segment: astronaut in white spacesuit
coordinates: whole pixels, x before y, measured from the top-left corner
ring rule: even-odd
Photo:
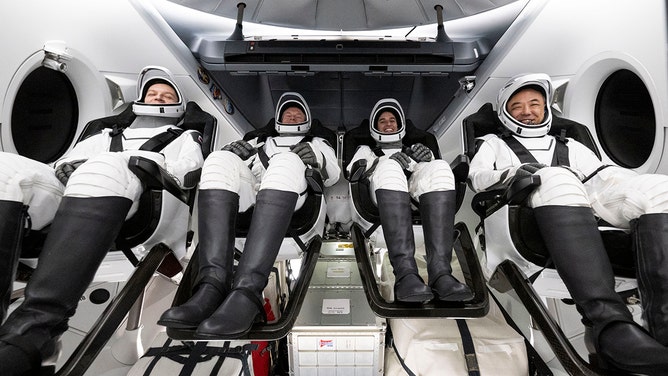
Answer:
[[[471,299],[473,295],[469,287],[456,280],[452,275],[451,261],[452,255],[454,218],[456,210],[456,197],[454,176],[448,163],[441,159],[435,159],[431,150],[422,143],[411,143],[406,135],[406,121],[403,110],[396,99],[387,98],[379,100],[372,110],[369,120],[370,133],[376,142],[376,147],[360,145],[347,168],[349,172],[356,161],[365,159],[369,167],[366,173],[369,179],[372,201],[377,205],[390,260],[395,278],[394,295],[395,301],[404,302],[423,303],[435,298],[442,301],[459,301]],[[415,246],[412,222],[411,197],[418,201],[424,234],[428,277],[428,286],[419,276],[415,257]],[[406,178],[406,171],[410,172],[410,177]]]
[[[552,121],[550,102],[553,93],[550,77],[544,74],[525,74],[511,78],[500,91],[497,101],[497,115],[507,130],[505,136],[485,135],[470,165],[469,180],[474,191],[485,191],[510,184],[513,180],[534,174],[540,176],[541,184],[528,198],[528,205],[533,208],[540,232],[556,268],[565,283],[586,323],[592,326],[594,346],[601,357],[611,365],[629,371],[653,374],[668,374],[668,283],[668,176],[655,174],[639,174],[624,168],[604,165],[590,149],[572,139],[561,140],[548,134]],[[595,215],[616,226],[632,230],[638,263],[638,279],[644,318],[653,337],[634,322],[626,306],[614,289],[614,276],[597,225]]]
[[[205,162],[199,187],[198,210],[199,241],[199,269],[193,295],[185,304],[166,310],[158,324],[178,328],[197,328],[196,334],[201,337],[238,337],[248,332],[254,323],[264,317],[262,293],[288,227],[292,213],[303,206],[307,185],[305,174],[307,168],[319,169],[326,187],[337,183],[340,173],[334,150],[326,140],[312,133],[310,108],[299,93],[287,92],[280,97],[276,107],[275,124],[224,146],[222,150],[211,153]],[[233,272],[236,213],[246,211],[251,205],[255,206],[243,253],[237,267]]]
[[[107,128],[76,144],[70,152],[55,164],[55,169],[41,163],[6,153],[0,155],[2,180],[0,194],[4,211],[2,240],[13,235],[12,241],[17,245],[22,227],[30,222],[35,230],[52,223],[36,268],[25,289],[25,300],[9,317],[0,329],[0,365],[3,375],[37,372],[43,359],[54,355],[58,337],[66,330],[68,320],[74,313],[79,299],[92,280],[96,271],[107,252],[111,247],[124,221],[136,212],[143,184],[128,166],[130,156],[139,156],[151,159],[168,172],[182,188],[194,188],[203,164],[200,132],[176,127],[186,108],[185,100],[169,72],[165,68],[151,66],[144,69],[139,76],[137,100],[133,104],[134,121],[124,130]],[[168,141],[155,143],[165,134],[173,134]],[[9,216],[4,205],[15,211]],[[26,223],[26,210],[31,220]],[[11,244],[2,242],[3,248]]]

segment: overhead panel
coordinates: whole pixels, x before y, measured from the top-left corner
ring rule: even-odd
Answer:
[[[438,19],[433,7],[442,5],[444,21],[462,18],[490,10],[518,0],[468,0],[462,1],[446,0],[251,0],[171,0],[172,2],[209,13],[233,19],[237,18],[237,5],[241,2],[247,4],[243,22],[250,22],[301,29],[358,31],[363,30],[377,30],[417,26],[435,23]]]

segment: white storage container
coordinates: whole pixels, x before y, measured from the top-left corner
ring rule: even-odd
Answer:
[[[382,376],[384,369],[384,349],[386,325],[385,320],[377,317],[371,310],[367,302],[355,260],[348,258],[341,259],[323,259],[319,260],[299,315],[292,330],[288,335],[288,352],[290,363],[290,374],[296,376]]]

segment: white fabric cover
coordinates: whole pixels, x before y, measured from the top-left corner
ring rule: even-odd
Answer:
[[[468,375],[460,332],[454,319],[388,319],[392,331],[396,348],[407,366],[415,375],[426,376],[457,375]],[[481,375],[508,376],[528,375],[528,359],[523,337],[512,329],[505,321],[496,304],[491,302],[490,311],[486,317],[465,320],[472,336]],[[385,376],[401,376],[406,375],[392,348],[387,348],[385,356]]]
[[[170,360],[168,357],[162,356],[149,374],[158,376],[175,375],[179,375],[183,368],[183,364]],[[218,374],[221,375],[243,375],[243,366],[241,361],[237,359],[228,357],[224,361]],[[141,357],[133,366],[126,375],[131,376],[144,376],[147,370],[153,361],[155,357]],[[192,375],[210,375],[220,357],[215,356],[208,360],[197,364],[193,371]],[[156,338],[150,346],[150,348],[161,348],[168,338],[165,332],[161,332]],[[229,347],[233,348],[249,343],[242,341],[230,341]],[[217,346],[222,347],[226,341],[212,341],[207,344],[212,347]],[[253,374],[253,366],[250,354],[247,359],[250,374]],[[183,344],[179,341],[173,341],[171,346],[182,346]]]

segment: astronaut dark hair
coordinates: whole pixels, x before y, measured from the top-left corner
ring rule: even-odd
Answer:
[[[405,127],[405,116],[402,108],[397,100],[392,98],[386,98],[378,101],[373,108],[369,120],[370,135],[378,142],[383,143],[394,143],[402,140],[406,132]],[[378,119],[382,113],[388,111],[394,114],[396,119],[398,128],[396,132],[389,134],[380,132],[377,127]]]

